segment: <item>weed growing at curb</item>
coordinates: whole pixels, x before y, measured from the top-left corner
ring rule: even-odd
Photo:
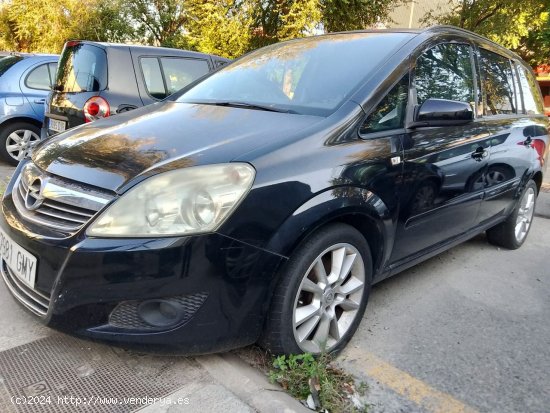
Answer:
[[[326,352],[316,358],[310,352],[305,354],[276,357],[273,362],[273,369],[269,372],[270,381],[278,383],[294,397],[300,400],[307,400],[310,408],[314,406],[317,411],[335,413],[366,413],[369,406],[358,398],[366,393],[366,383],[361,383],[357,389],[352,376],[331,364],[332,358]]]

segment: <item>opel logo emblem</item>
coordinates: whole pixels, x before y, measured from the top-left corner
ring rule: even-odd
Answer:
[[[25,196],[25,207],[29,210],[36,210],[42,203],[44,199],[41,193],[42,186],[42,182],[41,178],[35,178],[28,186]]]

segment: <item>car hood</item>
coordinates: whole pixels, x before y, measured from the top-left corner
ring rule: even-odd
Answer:
[[[118,192],[149,175],[167,170],[204,164],[228,162],[237,157],[275,140],[285,138],[323,119],[319,117],[208,105],[171,102],[163,102],[81,126],[53,137],[37,147],[33,155],[33,161],[39,168],[53,174],[98,187]]]

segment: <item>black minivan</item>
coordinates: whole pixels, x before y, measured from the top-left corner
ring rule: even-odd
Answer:
[[[544,116],[540,92],[531,69],[511,52],[475,34],[447,26],[423,30],[365,31],[324,35],[285,42],[254,51],[164,101],[86,125],[43,141],[29,158],[20,163],[4,195],[0,220],[1,276],[14,298],[48,325],[94,339],[149,349],[201,353],[225,350],[258,342],[275,353],[340,351],[351,338],[363,317],[371,285],[485,231],[491,243],[513,249],[526,242],[548,157],[549,119]]]
[[[45,109],[46,114],[42,134],[42,138],[91,121],[130,110],[159,101],[178,91],[199,78],[229,62],[229,60],[218,56],[177,49],[75,40],[66,43],[62,52],[53,91],[48,97]]]

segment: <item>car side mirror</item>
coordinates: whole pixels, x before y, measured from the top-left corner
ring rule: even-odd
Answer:
[[[473,111],[470,104],[466,102],[442,99],[437,99],[429,98],[415,111],[414,121],[408,126],[412,128],[419,127],[442,126],[453,126],[466,124],[473,121],[474,118]]]

